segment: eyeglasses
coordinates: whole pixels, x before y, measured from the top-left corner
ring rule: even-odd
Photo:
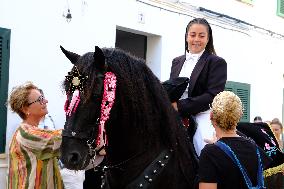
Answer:
[[[38,97],[38,99],[32,102],[28,103],[28,107],[29,106],[37,102],[39,102],[42,106],[44,103],[45,99],[46,98],[42,95]]]

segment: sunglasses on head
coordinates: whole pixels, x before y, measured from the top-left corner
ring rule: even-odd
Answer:
[[[42,95],[38,97],[38,99],[32,102],[28,103],[28,107],[29,106],[37,102],[39,102],[42,106],[44,103],[45,97]]]

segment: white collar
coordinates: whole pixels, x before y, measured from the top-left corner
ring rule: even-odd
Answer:
[[[202,55],[205,50],[205,49],[199,53],[195,54],[194,54],[190,52],[187,52],[186,50],[186,60],[188,60],[192,59],[196,61],[199,60],[200,56]]]

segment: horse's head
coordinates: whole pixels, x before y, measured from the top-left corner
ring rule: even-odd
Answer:
[[[66,119],[63,132],[63,139],[61,147],[61,159],[63,163],[67,168],[76,170],[85,168],[89,164],[90,160],[102,146],[104,143],[103,138],[99,139],[99,130],[98,126],[100,121],[101,113],[101,109],[104,87],[104,79],[106,71],[105,57],[102,51],[99,47],[95,47],[95,52],[90,52],[81,56],[72,52],[70,52],[61,47],[61,50],[74,66],[73,67],[66,77],[64,83],[64,87],[67,97],[65,105]]]

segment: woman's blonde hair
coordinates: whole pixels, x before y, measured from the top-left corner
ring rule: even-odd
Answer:
[[[23,108],[28,106],[28,97],[32,89],[39,89],[31,82],[29,81],[21,85],[14,87],[13,88],[10,94],[10,96],[8,102],[10,106],[12,111],[17,113],[22,119],[25,119],[26,117],[25,113],[23,112]]]
[[[212,120],[216,122],[218,127],[226,131],[235,129],[242,115],[243,111],[242,103],[239,97],[232,92],[228,91],[224,91],[220,93],[216,95],[216,96],[213,100],[211,108],[212,114]]]

